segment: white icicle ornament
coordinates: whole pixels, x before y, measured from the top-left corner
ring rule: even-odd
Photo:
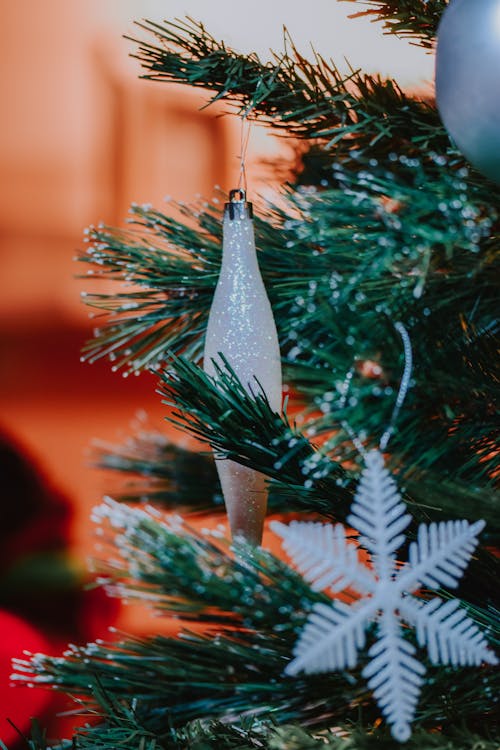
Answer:
[[[230,191],[230,202],[226,203],[223,224],[223,252],[221,269],[210,312],[207,329],[204,354],[204,368],[208,375],[216,375],[214,363],[222,364],[220,353],[224,356],[247,391],[258,392],[260,384],[273,410],[280,411],[282,396],[281,362],[277,331],[271,307],[259,269],[256,252],[251,204],[247,203],[244,190]],[[228,515],[232,536],[242,536],[252,544],[260,544],[267,505],[267,494],[264,475],[227,459],[217,459],[216,463]]]

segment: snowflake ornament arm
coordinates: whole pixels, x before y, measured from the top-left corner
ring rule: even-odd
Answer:
[[[492,664],[498,663],[495,656],[489,648],[482,632],[461,606],[459,600],[451,599],[444,602],[437,596],[424,604],[409,596],[401,602],[400,609],[402,618],[416,629],[416,633],[418,644],[426,647],[431,663],[456,666],[479,666],[483,661]]]
[[[458,521],[420,526],[416,542],[410,546],[409,561],[401,570],[397,570],[395,553],[405,540],[403,532],[411,521],[393,479],[385,467],[381,453],[375,450],[368,453],[348,521],[361,534],[360,541],[372,555],[373,570],[362,567],[357,549],[346,540],[344,529],[319,524],[294,522],[288,526],[275,522],[271,527],[284,541],[285,548],[300,571],[316,591],[328,587],[334,592],[348,586],[361,595],[351,606],[337,601],[331,605],[315,604],[294,649],[294,657],[284,671],[290,675],[336,670],[356,666],[358,651],[364,646],[366,629],[373,620],[377,623],[377,637],[367,654],[370,658],[362,673],[391,729],[394,738],[402,742],[409,739],[426,668],[416,659],[416,648],[406,637],[402,622],[415,628],[418,646],[426,646],[431,663],[458,666],[498,663],[496,657],[488,647],[484,635],[455,599],[444,602],[437,597],[425,602],[412,595],[421,584],[431,588],[457,585],[476,547],[484,522]]]
[[[383,610],[378,623],[378,637],[367,653],[371,660],[362,671],[362,675],[367,681],[379,706],[390,725],[393,737],[402,742],[408,740],[411,735],[411,726],[415,713],[426,668],[415,658],[416,648],[403,637],[397,620],[389,610]]]
[[[389,581],[395,569],[395,553],[405,539],[402,533],[411,521],[411,516],[405,513],[407,506],[402,502],[395,482],[384,465],[382,454],[378,451],[372,450],[365,457],[365,468],[361,475],[354,500],[347,521],[352,527],[360,532],[360,543],[372,554],[374,568],[379,581]]]
[[[315,604],[299,640],[294,649],[294,659],[290,661],[285,669],[286,674],[293,676],[302,671],[310,674],[356,667],[358,651],[365,645],[365,631],[367,624],[375,617],[376,609],[372,600],[368,600],[364,605],[354,608],[339,602],[333,607],[320,603]]]
[[[465,519],[445,522],[420,525],[418,529],[417,541],[411,543],[409,550],[409,564],[400,571],[398,582],[401,590],[411,591],[420,585],[425,585],[431,588],[442,586],[456,588],[465,570],[477,544],[477,537],[486,524],[482,519],[471,525]]]
[[[315,592],[329,588],[334,593],[351,587],[360,593],[374,593],[377,582],[371,570],[361,563],[357,547],[347,540],[344,527],[340,524],[333,526],[312,522],[308,523],[293,521],[288,525],[275,521],[270,524],[272,530],[282,538],[285,551],[293,558],[296,567]]]

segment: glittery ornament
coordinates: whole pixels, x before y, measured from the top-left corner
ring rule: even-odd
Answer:
[[[261,386],[273,410],[280,411],[282,394],[280,353],[277,332],[271,308],[259,269],[256,252],[251,204],[246,202],[243,189],[230,192],[230,199],[225,208],[223,227],[223,251],[221,271],[211,307],[207,330],[204,355],[204,370],[211,375],[216,375],[214,361],[221,365],[220,353],[222,353],[248,392],[258,393]],[[267,492],[264,475],[227,459],[218,459],[216,465],[222,487],[232,535],[244,537],[253,544],[260,544],[267,505]]]
[[[486,176],[500,184],[500,0],[452,0],[442,17],[437,33],[436,78],[436,94],[438,109],[447,130],[467,159]]]

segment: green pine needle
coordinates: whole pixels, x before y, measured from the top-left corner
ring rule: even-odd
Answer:
[[[334,64],[315,54],[313,63],[301,55],[286,33],[284,53],[273,53],[271,62],[262,62],[256,54],[241,55],[214,38],[201,23],[188,18],[184,21],[158,23],[147,20],[137,25],[156,41],[131,39],[139,48],[134,55],[146,70],[142,77],[152,80],[182,83],[215,91],[211,101],[224,100],[236,106],[240,113],[301,138],[322,140],[339,150],[378,148],[402,151],[414,150],[414,144],[443,151],[449,146],[448,137],[433,106],[425,101],[409,97],[393,81],[351,70],[349,75],[343,76]]]
[[[239,725],[210,720],[196,720],[179,729],[173,728],[159,736],[152,733],[143,727],[129,707],[122,702],[122,707],[106,719],[104,723],[79,730],[74,739],[73,748],[80,750],[179,750],[400,750],[400,746],[382,728],[362,727],[360,723],[342,724],[332,730],[314,731],[292,724],[277,726],[271,721],[248,720]],[[464,728],[455,728],[446,733],[417,730],[405,746],[405,750],[498,750],[498,742],[470,732]],[[68,742],[56,747],[52,746],[52,750],[68,750],[73,746]],[[47,746],[30,743],[31,750],[47,750]]]
[[[161,613],[206,623],[203,633],[181,629],[177,637],[130,637],[107,643],[100,641],[84,647],[72,646],[63,657],[36,656],[16,662],[19,679],[52,686],[82,698],[86,707],[119,717],[122,706],[131,705],[135,723],[162,742],[172,728],[178,731],[194,720],[221,720],[237,726],[247,718],[273,719],[278,725],[300,721],[321,731],[348,720],[354,721],[361,709],[365,726],[377,720],[378,710],[370,699],[359,673],[366,657],[355,671],[285,678],[282,672],[291,655],[297,633],[315,602],[328,600],[325,595],[313,592],[300,576],[265,550],[251,548],[238,543],[233,554],[221,534],[202,535],[173,519],[169,522],[155,514],[110,502],[99,510],[96,520],[101,524],[108,518],[115,542],[115,559],[104,564],[111,593],[142,599]],[[495,725],[493,707],[499,674],[486,667],[477,681],[477,670],[461,669],[457,680],[457,671],[446,667],[438,670],[428,665],[431,678],[424,691],[416,727],[440,727],[445,731],[460,722],[485,733]],[[483,609],[481,615],[495,633],[495,619]],[[472,618],[479,610],[470,609]]]
[[[437,30],[440,19],[448,4],[448,0],[341,0],[345,2],[355,2],[361,5],[370,6],[368,10],[353,13],[351,17],[372,16],[374,21],[381,21],[386,32],[405,38],[409,38],[423,47],[433,49]]]
[[[353,430],[376,438],[389,420],[402,366],[400,341],[394,330],[394,321],[401,320],[409,330],[414,349],[415,381],[392,446],[401,467],[406,463],[417,479],[430,470],[441,473],[444,483],[467,484],[475,493],[490,492],[496,466],[494,446],[497,436],[494,402],[498,385],[497,354],[498,201],[495,193],[467,182],[467,172],[442,169],[448,163],[435,155],[434,163],[442,172],[437,181],[419,161],[396,157],[397,174],[376,165],[355,175],[337,165],[332,173],[332,189],[288,195],[289,210],[269,207],[269,220],[255,219],[260,261],[277,322],[287,381],[297,387],[324,416],[313,427],[325,436],[338,432],[339,422],[346,418]],[[91,230],[92,247],[84,260],[91,263],[94,277],[130,282],[135,287],[128,293],[86,296],[87,303],[111,315],[84,350],[89,362],[106,355],[127,372],[163,368],[168,350],[199,361],[208,312],[220,265],[220,226],[215,203],[196,211],[200,228],[193,229],[148,207],[133,207],[135,227],[126,232],[104,228]],[[355,371],[348,400],[342,409],[342,384],[350,370]]]
[[[223,509],[223,497],[212,456],[177,446],[157,431],[142,431],[128,438],[123,444],[118,445],[95,441],[92,459],[94,466],[116,473],[124,479],[121,490],[118,494],[114,492],[114,497],[124,502],[137,502],[146,501],[175,509],[179,512],[198,510]]]

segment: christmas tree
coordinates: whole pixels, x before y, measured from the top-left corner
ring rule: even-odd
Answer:
[[[300,141],[300,165],[276,204],[258,203],[253,219],[241,184],[228,203],[224,225],[254,223],[260,267],[274,314],[289,401],[277,408],[261,371],[236,367],[230,349],[202,364],[209,311],[221,269],[222,224],[219,200],[180,207],[184,218],[135,204],[127,228],[91,227],[88,250],[81,259],[97,277],[117,282],[115,294],[89,294],[85,301],[109,316],[83,351],[87,360],[109,357],[125,374],[153,370],[166,406],[166,419],[213,449],[219,466],[245,467],[251,477],[265,475],[274,539],[283,539],[286,555],[259,545],[260,530],[244,528],[254,497],[251,490],[236,498],[244,517],[225,531],[221,490],[211,454],[182,450],[161,436],[141,434],[114,451],[101,450],[98,462],[128,477],[122,495],[106,500],[94,513],[102,543],[100,577],[111,595],[145,602],[164,618],[176,618],[173,636],[121,637],[75,647],[57,659],[39,654],[16,664],[17,680],[49,685],[78,698],[83,724],[72,740],[74,748],[264,748],[268,749],[397,747],[401,740],[416,748],[498,748],[496,647],[499,636],[496,603],[498,518],[494,495],[497,466],[495,396],[498,383],[496,301],[499,189],[495,160],[500,144],[488,132],[480,137],[480,156],[470,143],[489,114],[475,107],[461,137],[449,122],[444,93],[441,103],[406,94],[395,81],[353,70],[347,77],[318,54],[306,60],[287,38],[285,50],[268,62],[230,49],[196,21],[143,22],[135,53],[147,79],[203,87],[247,121],[258,120]],[[433,50],[447,3],[443,0],[371,0],[363,7],[391,32]],[[485,17],[499,2],[456,0],[449,10],[473,5],[485,37],[492,26]],[[218,520],[205,529],[189,521],[194,511]],[[31,747],[45,748],[44,734],[34,731]],[[443,92],[454,67],[445,58]]]

